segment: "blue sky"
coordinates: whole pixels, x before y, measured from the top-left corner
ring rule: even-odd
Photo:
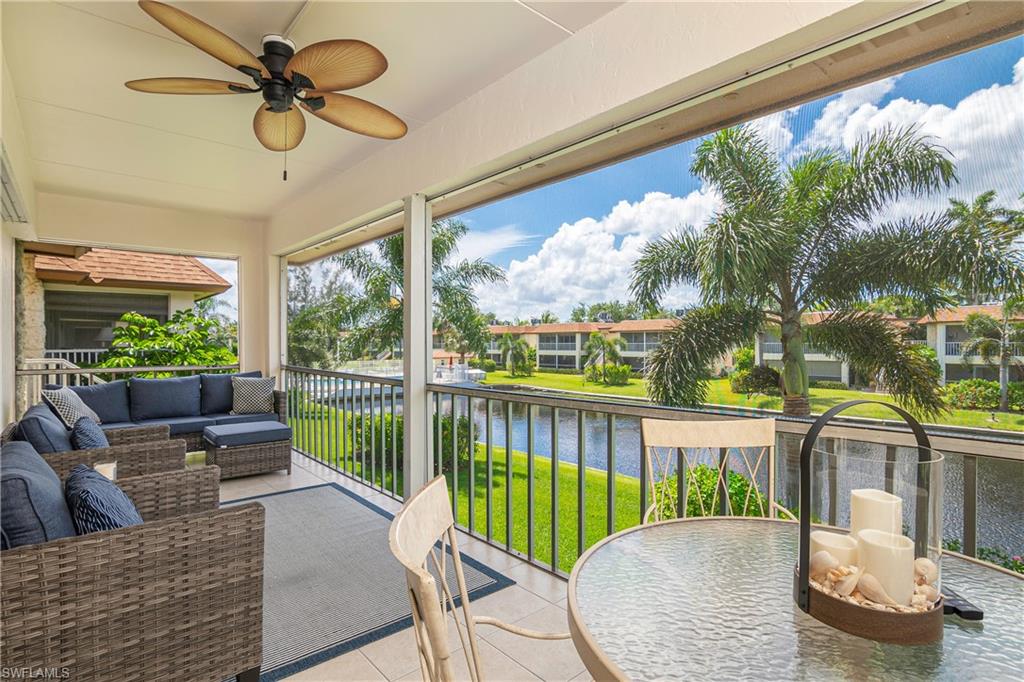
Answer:
[[[464,256],[485,258],[508,269],[509,284],[479,290],[483,307],[503,317],[528,317],[549,309],[564,318],[575,303],[627,297],[629,267],[643,244],[684,224],[703,225],[713,213],[717,200],[713,192],[687,171],[699,140],[693,140],[469,211],[460,216],[472,231],[462,250]],[[751,122],[773,143],[783,161],[797,157],[803,150],[824,145],[846,149],[861,135],[887,125],[918,125],[950,150],[956,160],[960,182],[951,192],[919,200],[905,201],[888,209],[889,217],[944,208],[950,195],[968,199],[989,188],[996,189],[1004,202],[1017,207],[1024,184],[1024,38],[1016,38]],[[693,292],[683,289],[670,293],[667,305],[683,305],[693,300]]]

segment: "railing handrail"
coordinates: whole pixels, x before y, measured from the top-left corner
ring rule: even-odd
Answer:
[[[16,376],[74,375],[79,374],[128,374],[149,372],[228,371],[240,369],[238,363],[230,365],[207,366],[201,365],[187,365],[116,367],[63,368],[36,368],[18,367],[15,371]]]
[[[358,381],[378,383],[386,385],[402,387],[404,383],[402,379],[396,379],[392,377],[344,372],[332,370],[326,370],[290,365],[283,365],[282,370],[287,371],[298,372],[333,378],[338,378]]]
[[[798,417],[755,408],[724,409],[718,412],[707,409],[641,404],[636,400],[630,402],[592,398],[561,397],[541,392],[519,391],[428,383],[428,391],[542,406],[645,418],[677,419],[684,414],[703,421],[735,417],[743,418],[774,417],[779,432],[801,435],[806,433],[814,421],[814,417]],[[1024,436],[1017,436],[1007,431],[1006,435],[978,434],[954,434],[925,425],[935,448],[944,451],[1024,461]],[[836,420],[825,429],[824,436],[869,442],[913,446],[915,441],[909,429],[878,420],[883,423],[872,423],[866,418],[849,417],[842,420]]]

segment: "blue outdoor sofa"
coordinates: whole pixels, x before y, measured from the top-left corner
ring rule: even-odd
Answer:
[[[188,452],[203,450],[203,431],[206,426],[262,421],[286,421],[286,400],[284,391],[274,391],[274,411],[260,414],[231,414],[233,399],[231,376],[258,377],[262,374],[258,371],[236,374],[202,374],[185,377],[150,379],[136,378],[86,386],[71,387],[99,417],[101,428],[107,432],[113,446],[119,433],[147,434],[150,440],[165,439],[184,440]],[[18,423],[14,438],[31,442],[39,452],[59,452],[72,450],[69,432],[45,404],[41,403],[30,408]]]

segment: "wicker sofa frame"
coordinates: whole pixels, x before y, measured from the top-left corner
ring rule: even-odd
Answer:
[[[0,651],[5,669],[55,670],[74,680],[191,680],[216,682],[233,676],[244,682],[258,680],[262,654],[262,606],[265,520],[263,507],[255,502],[219,510],[219,473],[216,466],[118,479],[118,485],[133,499],[145,522],[141,525],[4,550],[0,564],[0,610],[4,631]],[[48,463],[59,458],[43,454]]]
[[[81,463],[93,466],[98,463],[117,461],[119,477],[126,478],[161,472],[182,470],[185,466],[186,442],[180,439],[169,440],[169,427],[165,425],[154,425],[105,431],[110,446],[85,450],[72,450],[42,455],[63,480],[75,465]],[[17,424],[13,423],[4,429],[0,441],[6,442],[12,438]]]

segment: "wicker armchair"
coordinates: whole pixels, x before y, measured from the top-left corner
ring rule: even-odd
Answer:
[[[141,525],[6,550],[0,562],[0,611],[3,627],[0,655],[6,669],[54,670],[74,680],[221,680],[233,676],[245,681],[258,679],[262,653],[262,593],[264,549],[264,508],[256,502],[218,510],[219,476],[216,466],[119,479],[117,484],[133,499],[146,523]]]

